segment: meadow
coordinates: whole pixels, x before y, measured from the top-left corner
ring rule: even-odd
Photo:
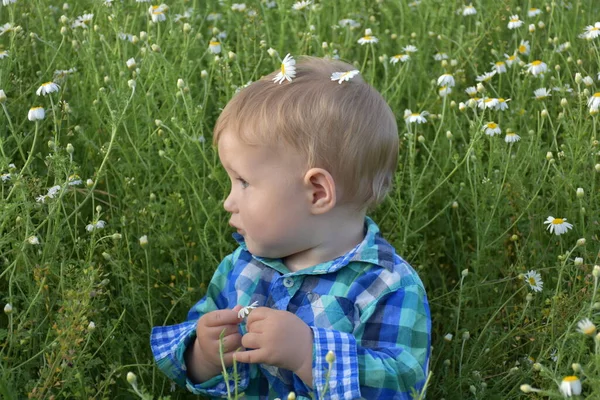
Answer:
[[[429,399],[600,398],[600,354],[598,280],[600,273],[600,3],[596,0],[476,0],[472,2],[437,0],[258,1],[174,0],[160,4],[137,0],[1,0],[0,15],[0,308],[0,398],[68,399],[196,398],[167,380],[154,364],[149,344],[150,327],[183,321],[189,308],[203,296],[215,267],[236,246],[223,205],[230,183],[212,144],[212,128],[221,109],[240,88],[279,68],[286,54],[337,58],[354,64],[366,80],[382,93],[397,116],[400,139],[400,160],[391,195],[370,214],[399,253],[418,271],[428,292],[432,316],[432,353],[427,394]]]

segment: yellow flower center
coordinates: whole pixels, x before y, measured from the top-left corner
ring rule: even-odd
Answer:
[[[281,71],[282,75],[285,75],[286,71],[285,73],[285,66],[282,62],[281,67]]]
[[[523,53],[526,52],[527,48],[525,45],[520,45],[519,48],[519,52]]]
[[[542,64],[542,61],[538,60],[536,60],[532,62],[531,65],[534,66],[538,66]]]
[[[593,325],[591,325],[583,329],[583,333],[587,335],[593,335],[596,331],[596,327]]]
[[[529,277],[528,279],[528,283],[532,286],[536,286],[536,281],[534,277]],[[509,133],[508,135],[514,135],[513,133]]]
[[[487,124],[487,127],[490,129],[495,129],[499,126],[496,123],[492,122],[491,122]]]
[[[514,19],[511,19],[510,22],[519,22],[519,18],[518,17]]]
[[[495,100],[492,98],[488,98],[484,100],[485,103],[492,102]]]
[[[564,223],[564,219],[560,218],[554,218],[552,222],[553,225],[557,225],[562,224]]]
[[[597,92],[591,97],[600,98],[600,92]]]
[[[421,115],[418,113],[413,113],[412,112],[411,117],[418,117]]]
[[[47,83],[43,83],[42,86],[45,86],[43,87],[51,85],[53,82],[45,82]]]
[[[372,36],[368,35],[362,38],[367,41],[372,40]]]
[[[577,376],[568,376],[564,378],[563,381],[568,382],[575,382],[579,380]]]
[[[503,98],[498,98],[498,101],[502,103],[506,102],[505,101],[505,99]]]
[[[501,61],[497,62],[494,64],[499,67],[503,66],[505,63]]]
[[[216,46],[220,45],[220,42],[216,41],[210,41],[209,44],[211,46]]]
[[[530,8],[529,12],[530,11],[531,12],[535,12],[539,9],[535,8]]]
[[[511,61],[515,61],[516,59],[516,55],[510,55],[512,56],[508,57],[508,60]],[[518,48],[521,49],[521,48],[522,47]]]
[[[596,31],[600,30],[600,28],[594,26],[594,27],[591,28],[590,31]]]

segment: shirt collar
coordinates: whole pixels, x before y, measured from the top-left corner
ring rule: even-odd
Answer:
[[[335,272],[351,262],[362,262],[377,265],[391,271],[394,266],[394,262],[395,250],[381,235],[379,228],[375,222],[369,217],[365,217],[365,226],[366,232],[365,237],[362,242],[345,254],[334,259],[297,272],[296,274],[315,274]],[[289,273],[281,259],[268,258],[252,255],[252,257],[265,264],[283,273]],[[248,251],[243,236],[236,232],[232,235],[244,251]]]

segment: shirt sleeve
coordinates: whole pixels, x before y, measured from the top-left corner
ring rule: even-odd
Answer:
[[[365,309],[360,318],[360,322],[353,333],[349,333],[315,327],[311,327],[314,335],[313,356],[313,386],[317,398],[345,399],[349,400],[360,398],[373,399],[377,398],[410,400],[412,390],[420,391],[423,387],[427,376],[430,352],[431,330],[431,320],[428,302],[423,287],[415,284],[398,289],[383,296]],[[334,353],[335,359],[330,370],[325,357],[330,350]]]
[[[181,386],[187,387],[192,393],[218,397],[227,396],[227,386],[222,373],[200,384],[193,383],[187,376],[187,370],[184,359],[184,353],[188,346],[192,344],[196,337],[196,325],[199,318],[203,315],[213,310],[230,308],[230,304],[236,304],[235,294],[235,290],[230,290],[231,280],[233,272],[233,255],[229,255],[220,263],[209,284],[206,296],[194,305],[190,310],[185,322],[176,325],[152,327],[150,342],[153,355],[158,366],[167,376]],[[239,363],[237,367],[239,377],[238,390],[242,391],[248,386],[249,378],[249,365]],[[232,389],[234,384],[232,375],[233,369],[229,368],[228,372],[231,378],[229,384]]]

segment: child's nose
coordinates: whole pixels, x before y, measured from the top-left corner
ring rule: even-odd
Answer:
[[[237,212],[237,207],[236,207],[233,199],[232,192],[230,192],[228,196],[225,200],[223,205],[225,210],[230,213],[234,213]]]

